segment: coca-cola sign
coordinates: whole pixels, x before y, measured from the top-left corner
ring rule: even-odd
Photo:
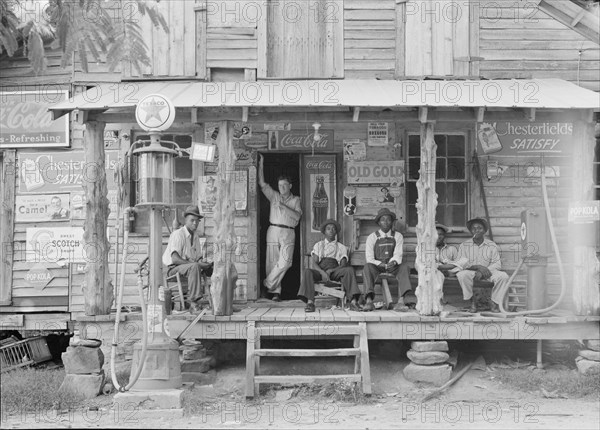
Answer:
[[[318,161],[307,161],[306,164],[306,168],[309,170],[329,170],[333,169],[334,165],[333,161],[329,160],[322,160]]]
[[[320,139],[316,140],[314,131],[307,132],[305,131],[279,131],[279,142],[278,149],[283,150],[305,151],[310,152],[314,147],[315,152],[322,152],[333,151],[334,147],[334,134],[333,130],[319,130]]]
[[[67,99],[67,91],[52,89],[47,89],[40,91],[20,91],[0,92],[0,148],[29,148],[52,147],[64,147],[69,146],[69,116],[65,115],[57,120],[52,120],[51,114],[48,110],[49,107]]]

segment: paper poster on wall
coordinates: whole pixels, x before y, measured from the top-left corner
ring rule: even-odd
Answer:
[[[356,213],[360,215],[369,214],[376,214],[379,209],[387,208],[393,211],[395,206],[395,198],[389,194],[389,187],[383,185],[379,186],[366,186],[356,187]]]
[[[67,192],[66,194],[27,195],[17,195],[15,198],[15,220],[18,222],[36,222],[59,221],[67,221],[71,218],[70,203],[70,196]]]
[[[70,205],[71,217],[73,219],[85,219],[86,213],[85,209],[86,207],[86,201],[85,194],[82,190],[78,192],[72,192],[71,195],[71,207]],[[108,190],[107,197],[109,201],[109,219],[116,219],[117,215],[118,205],[117,197],[118,190]]]
[[[366,159],[366,146],[364,140],[356,139],[343,139],[344,153],[344,161],[362,161]]]
[[[368,146],[388,146],[388,122],[368,122]]]
[[[262,128],[266,131],[290,131],[291,129],[291,123],[287,122],[282,122],[278,123],[264,123]]]
[[[198,177],[198,200],[201,213],[206,214],[213,214],[215,209],[216,203],[218,198],[217,179],[217,175],[207,175]],[[237,216],[243,216],[247,210],[248,202],[248,170],[236,170],[232,179],[234,182],[234,188],[235,210]]]

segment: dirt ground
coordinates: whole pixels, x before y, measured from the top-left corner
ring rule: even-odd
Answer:
[[[257,400],[246,400],[244,396],[245,375],[244,366],[239,363],[218,369],[212,385],[187,387],[187,410],[193,413],[178,419],[163,412],[154,413],[139,409],[113,407],[111,395],[98,397],[94,407],[59,413],[55,411],[24,416],[2,417],[2,428],[195,428],[278,429],[301,428],[324,429],[453,428],[526,428],[530,429],[551,428],[597,428],[600,421],[600,405],[597,398],[592,400],[544,398],[541,392],[532,394],[512,390],[497,381],[493,371],[471,370],[441,396],[422,404],[421,399],[432,391],[432,387],[408,382],[401,373],[408,361],[375,356],[371,360],[371,371],[374,393],[366,402],[338,401],[321,394],[315,395],[302,390],[299,394],[289,387],[267,388]],[[340,364],[335,362],[301,363],[287,360],[263,364],[265,371],[285,372],[291,370],[319,368],[317,373],[325,372],[330,365],[339,369]]]

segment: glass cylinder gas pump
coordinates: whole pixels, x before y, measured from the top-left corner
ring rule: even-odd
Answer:
[[[179,388],[182,384],[179,356],[179,344],[164,333],[165,309],[165,289],[162,262],[162,210],[174,205],[174,157],[180,155],[180,149],[175,142],[161,141],[159,132],[150,132],[150,141],[137,141],[132,145],[131,152],[137,159],[137,200],[136,207],[145,207],[150,208],[149,273],[148,323],[147,328],[149,337],[146,360],[141,364],[141,346],[138,342],[134,346],[134,358],[132,366],[132,376],[137,366],[144,366],[139,378],[132,389],[139,390],[149,390]],[[147,363],[154,363],[151,367]]]

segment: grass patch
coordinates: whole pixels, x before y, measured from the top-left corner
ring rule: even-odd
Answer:
[[[587,376],[582,375],[573,370],[551,370],[538,372],[527,369],[497,369],[494,373],[496,379],[512,388],[531,393],[543,393],[542,389],[549,393],[556,393],[557,396],[563,396],[569,398],[586,398],[590,400],[598,399],[600,396],[600,375]]]
[[[331,401],[343,403],[368,404],[373,402],[370,396],[366,396],[363,392],[359,384],[355,382],[341,381],[338,381],[325,384],[302,384],[294,388],[290,397],[295,397],[301,399],[308,399],[323,398]]]
[[[20,413],[45,411],[54,409],[61,410],[73,408],[81,403],[83,399],[71,393],[59,393],[58,390],[65,377],[65,369],[46,369],[24,368],[15,370],[2,374],[2,382],[0,390],[1,396],[0,406],[5,413]]]

